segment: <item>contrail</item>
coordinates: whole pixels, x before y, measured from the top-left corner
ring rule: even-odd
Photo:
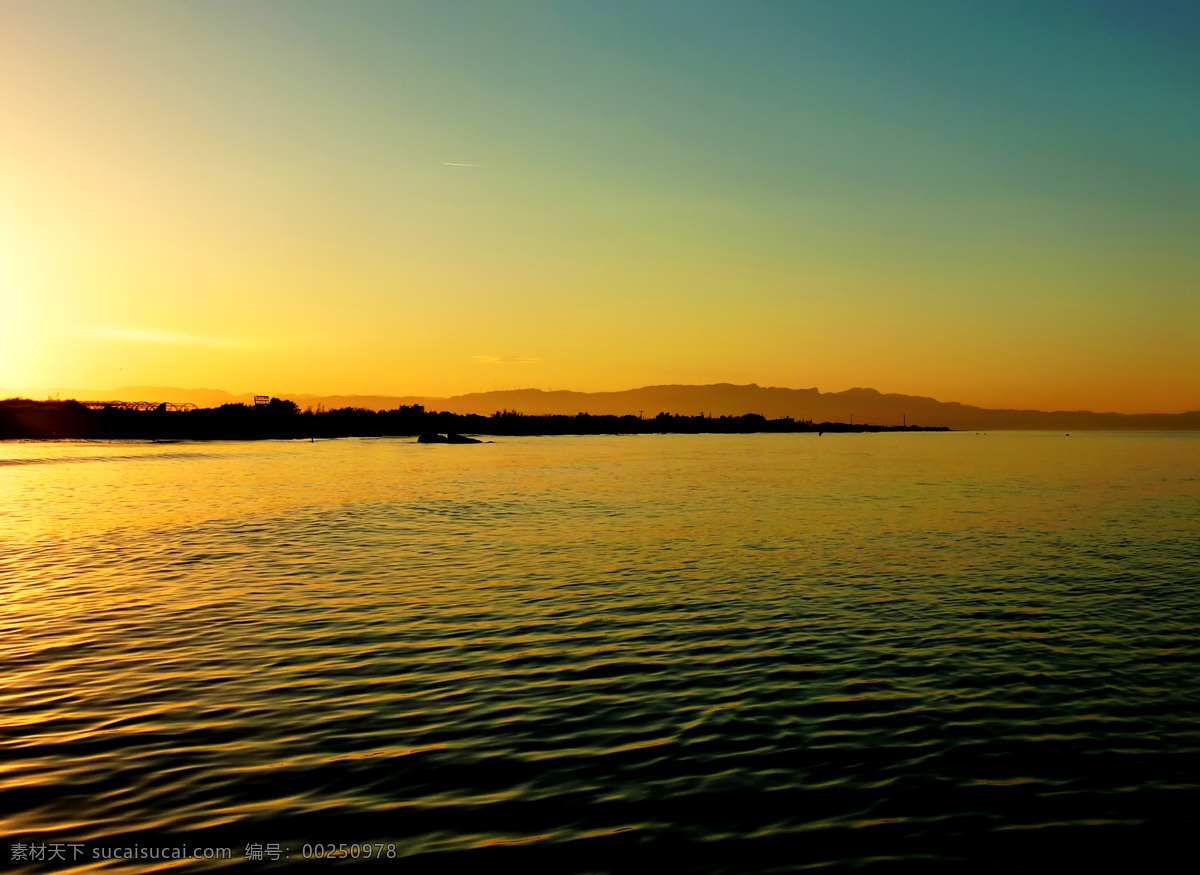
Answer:
[[[465,163],[447,162],[443,162],[443,166],[466,167],[480,167],[483,165]]]

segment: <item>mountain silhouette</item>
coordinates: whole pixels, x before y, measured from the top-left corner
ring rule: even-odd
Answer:
[[[1200,430],[1200,409],[1184,413],[1127,414],[1084,411],[1050,411],[985,408],[921,396],[882,393],[870,388],[855,388],[839,392],[722,383],[705,385],[659,385],[614,392],[547,391],[538,389],[503,390],[450,396],[330,395],[278,393],[278,397],[296,402],[300,408],[360,408],[385,411],[411,405],[453,413],[489,415],[501,409],[532,415],[642,415],[649,418],[663,412],[682,415],[737,416],[752,413],[771,418],[787,417],[818,422],[849,422],[894,425],[946,426],[966,430],[1037,429]],[[85,400],[166,401],[211,406],[227,403],[252,403],[254,394],[235,395],[221,390],[141,386],[118,389],[107,392],[59,390],[61,397]]]

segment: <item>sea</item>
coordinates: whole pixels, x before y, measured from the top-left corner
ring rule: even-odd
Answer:
[[[404,438],[237,442],[0,442],[0,867],[16,872],[389,867],[393,871],[515,870],[557,872],[1011,871],[1106,862],[1151,872],[1192,847],[1200,822],[1200,433],[934,433],[507,437],[476,445],[426,445]]]

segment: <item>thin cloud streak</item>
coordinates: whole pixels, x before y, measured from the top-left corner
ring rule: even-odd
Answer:
[[[257,345],[241,338],[215,336],[116,326],[86,326],[79,329],[79,334],[90,338],[123,342],[214,349],[250,349]]]

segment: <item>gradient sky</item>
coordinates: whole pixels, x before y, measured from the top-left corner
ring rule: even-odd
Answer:
[[[264,392],[439,394],[517,387],[611,390],[658,383],[742,382],[839,390],[858,385],[992,406],[1174,411],[1200,408],[1200,7],[1194,2],[526,2],[0,2],[0,386],[19,390],[167,385]]]

